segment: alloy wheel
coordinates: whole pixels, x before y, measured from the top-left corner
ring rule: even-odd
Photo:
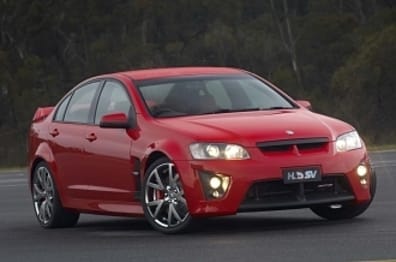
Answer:
[[[145,180],[144,197],[145,210],[151,223],[158,229],[165,232],[177,231],[185,226],[190,221],[190,215],[188,211],[187,202],[184,196],[183,188],[180,180],[180,176],[178,173],[174,164],[167,161],[160,161],[162,162],[149,169],[149,173]]]
[[[44,225],[48,224],[51,220],[53,216],[54,212],[54,203],[55,189],[53,181],[49,171],[46,167],[42,166],[36,170],[36,174],[34,176],[32,187],[34,208],[37,216],[40,222]]]

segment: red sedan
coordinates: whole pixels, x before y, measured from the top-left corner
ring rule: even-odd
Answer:
[[[34,210],[40,225],[47,228],[75,226],[81,213],[137,216],[144,215],[154,228],[165,233],[174,233],[185,229],[193,218],[236,214],[242,212],[302,208],[309,208],[319,216],[329,219],[344,219],[358,216],[368,208],[375,194],[376,180],[363,142],[353,127],[341,121],[312,112],[308,101],[295,101],[269,82],[247,71],[229,68],[203,67],[185,67],[121,72],[94,77],[82,82],[65,95],[55,107],[38,108],[33,119],[29,136],[30,181]]]

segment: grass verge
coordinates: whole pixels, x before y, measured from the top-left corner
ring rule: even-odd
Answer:
[[[0,167],[0,175],[3,174],[18,173],[22,172],[20,173],[26,173],[27,169],[27,167]]]
[[[367,148],[368,146],[368,150],[369,152],[382,151],[391,151],[395,150],[396,152],[396,144],[388,144],[390,145],[386,144],[388,145],[368,145]]]

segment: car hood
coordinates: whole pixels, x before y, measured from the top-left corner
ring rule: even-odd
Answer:
[[[196,141],[223,142],[228,142],[237,143],[246,146],[255,146],[257,142],[307,138],[312,138],[325,137],[332,141],[340,134],[353,130],[351,126],[341,121],[302,109],[284,110],[262,111],[231,113],[171,118],[158,120],[162,126],[169,129],[179,135],[187,135]]]

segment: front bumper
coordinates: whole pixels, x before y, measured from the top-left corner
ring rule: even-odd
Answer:
[[[275,155],[264,155],[257,147],[249,150],[252,159],[239,161],[213,160],[175,161],[177,167],[181,176],[189,209],[192,216],[213,216],[234,214],[238,212],[285,209],[309,207],[314,205],[350,202],[361,203],[371,201],[370,186],[371,168],[365,148],[342,153],[316,153],[304,155],[283,154]],[[322,171],[322,181],[287,185],[283,185],[282,168],[295,167],[303,167],[306,166],[320,166]],[[230,177],[230,185],[224,196],[219,199],[208,199],[198,172],[209,172],[222,174]],[[366,184],[362,184],[359,177],[356,173],[356,167],[361,164],[367,165],[369,171]],[[277,186],[279,190],[276,192]]]

